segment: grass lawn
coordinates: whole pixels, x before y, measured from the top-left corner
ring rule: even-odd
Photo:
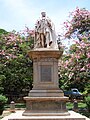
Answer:
[[[65,105],[68,107],[66,108],[70,110],[73,109],[73,103],[69,102]],[[78,104],[78,108],[86,108],[86,104],[82,102],[79,102]]]
[[[82,102],[79,102],[78,105],[78,113],[79,113],[89,118],[90,118],[90,114],[87,109],[86,103]],[[72,102],[68,102],[66,105],[66,106],[68,110],[72,110],[73,108],[73,103]]]
[[[15,103],[15,108],[17,109],[21,109],[26,107],[25,103]],[[10,108],[10,104],[6,104],[5,106],[5,110],[6,109]]]

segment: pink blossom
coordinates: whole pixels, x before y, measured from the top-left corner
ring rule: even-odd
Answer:
[[[1,55],[5,55],[5,51],[3,49],[0,53]]]
[[[67,64],[65,65],[68,65],[69,61],[67,59],[65,63]]]
[[[64,22],[65,27],[68,28],[69,27],[69,23],[68,22]]]
[[[84,71],[85,69],[85,67],[84,67],[80,69],[80,71]]]
[[[78,59],[80,58],[80,55],[78,55],[74,56]]]
[[[79,44],[79,41],[77,40],[72,40],[77,44]]]
[[[21,44],[23,42],[21,38],[20,41]]]
[[[82,48],[85,48],[86,46],[84,42],[81,42],[80,45]]]
[[[90,58],[90,52],[88,52],[87,55],[88,58]]]
[[[31,35],[35,34],[35,31],[33,30],[29,30],[29,32]]]
[[[75,57],[74,54],[71,54],[71,57],[74,58]]]
[[[80,49],[81,49],[81,46],[76,46]]]
[[[67,66],[68,65],[64,64],[64,67],[67,68]]]
[[[63,65],[66,69],[69,62],[67,59]]]
[[[12,57],[13,59],[18,57],[14,55]]]
[[[89,69],[90,67],[90,63],[86,65]]]

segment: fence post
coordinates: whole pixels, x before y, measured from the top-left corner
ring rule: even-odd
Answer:
[[[10,112],[15,112],[15,102],[13,101],[11,101],[10,106]]]
[[[76,99],[74,99],[73,105],[73,109],[76,113],[78,110],[78,103]]]

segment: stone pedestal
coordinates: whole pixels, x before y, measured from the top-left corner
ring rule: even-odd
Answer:
[[[63,52],[56,49],[55,50],[53,49],[41,48],[39,49],[30,51],[29,54],[30,58],[32,58],[33,62],[33,88],[29,93],[27,97],[24,97],[24,99],[26,102],[26,109],[23,114],[25,116],[30,116],[35,115],[39,116],[60,115],[69,115],[69,114],[66,108],[66,101],[69,99],[66,97],[64,97],[64,95],[63,91],[59,89],[58,78],[58,59],[61,57],[62,53]]]
[[[33,81],[33,88],[29,93],[27,97],[24,97],[24,99],[26,102],[26,109],[23,113],[23,111],[16,111],[16,113],[12,113],[11,115],[7,116],[1,120],[87,120],[87,118],[86,117],[79,114],[73,111],[67,111],[66,106],[66,101],[69,99],[66,97],[64,97],[63,91],[59,89],[58,84],[58,60],[62,53],[63,52],[61,52],[57,50],[51,50],[43,49],[45,50],[38,49],[40,50],[34,50],[29,52],[29,57],[33,59]]]
[[[58,96],[60,97],[64,95],[62,91],[59,89],[58,80],[58,60],[61,56],[62,54],[63,53],[58,50],[48,49],[42,48],[44,49],[39,49],[30,51],[29,54],[30,58],[32,58],[33,62],[33,89],[29,92],[29,96],[32,97],[49,97],[53,96],[57,97]]]

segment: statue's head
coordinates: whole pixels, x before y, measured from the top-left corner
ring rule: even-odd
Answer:
[[[46,16],[46,12],[41,12],[42,18],[45,18]]]

